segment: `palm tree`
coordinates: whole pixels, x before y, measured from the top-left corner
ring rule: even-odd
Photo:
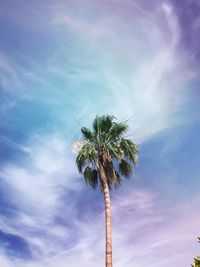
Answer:
[[[133,172],[132,165],[137,163],[138,155],[137,147],[130,139],[126,139],[124,136],[128,129],[128,126],[126,122],[117,122],[114,116],[105,115],[100,117],[96,117],[93,122],[93,127],[92,131],[85,127],[81,127],[81,131],[83,136],[83,145],[79,151],[76,161],[77,166],[80,173],[83,173],[86,184],[93,187],[94,189],[99,185],[101,190],[104,194],[105,212],[106,234],[106,252],[105,267],[112,267],[112,243],[111,220],[110,188],[117,187],[121,184],[122,176],[129,177]]]

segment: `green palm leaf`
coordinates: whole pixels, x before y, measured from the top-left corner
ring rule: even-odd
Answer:
[[[130,176],[133,172],[132,168],[130,163],[125,160],[122,160],[119,164],[119,170],[122,176],[127,177],[125,178],[129,178]]]
[[[93,136],[92,132],[87,128],[86,127],[82,127],[81,129],[82,135],[83,133],[83,138],[87,140],[92,140]]]
[[[79,172],[82,172],[84,167],[87,165],[93,164],[93,165],[97,162],[98,158],[96,148],[94,143],[89,142],[85,144],[84,144],[82,148],[80,150],[77,157],[76,162]]]
[[[125,157],[126,157],[132,162],[135,164],[137,164],[138,160],[138,151],[137,146],[131,141],[133,140],[127,139],[122,138],[120,142],[120,147],[121,149],[124,153]]]
[[[93,188],[94,189],[95,189],[98,183],[98,173],[96,169],[93,169],[88,166],[87,166],[84,171],[84,176],[86,184],[92,186]]]

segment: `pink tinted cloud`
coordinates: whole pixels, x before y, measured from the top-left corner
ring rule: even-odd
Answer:
[[[124,265],[129,266],[135,266],[144,267],[148,262],[148,266],[165,267],[172,266],[170,267],[183,266],[190,266],[193,258],[198,255],[198,246],[196,238],[200,231],[198,222],[200,221],[200,214],[197,212],[198,208],[199,198],[195,197],[191,199],[176,205],[169,204],[160,199],[157,195],[152,192],[144,192],[136,190],[121,197],[116,198],[114,202],[113,217],[114,241],[115,261],[119,267]],[[126,260],[120,258],[123,253]]]

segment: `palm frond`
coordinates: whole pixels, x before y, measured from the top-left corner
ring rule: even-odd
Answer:
[[[129,178],[133,172],[132,168],[130,163],[125,160],[121,160],[121,162],[119,162],[119,170],[122,176],[126,177],[124,178]]]
[[[82,127],[81,129],[82,135],[83,133],[83,138],[90,141],[92,140],[93,136],[92,132],[87,128],[86,127]]]
[[[113,159],[114,157],[117,161],[121,161],[124,157],[124,153],[122,149],[121,149],[119,145],[114,145],[110,144],[108,147],[109,152],[112,157]]]
[[[133,140],[128,139],[124,139],[122,138],[120,142],[120,147],[124,153],[125,157],[126,157],[132,162],[135,164],[137,164],[138,160],[138,151],[137,146],[131,141]]]
[[[113,164],[112,160],[106,160],[104,166],[105,173],[107,178],[107,182],[110,189],[113,187],[111,186],[119,187],[117,186],[121,185],[121,177],[120,175],[116,170]]]
[[[87,166],[85,169],[83,174],[84,174],[85,181],[87,185],[92,186],[93,189],[95,189],[98,183],[98,173],[96,169],[92,169],[91,167]]]
[[[112,116],[107,115],[103,116],[101,118],[101,131],[107,134],[111,128],[113,124],[113,119],[116,117]]]
[[[94,164],[97,160],[98,159],[97,154],[97,152],[94,144],[89,142],[84,145],[83,146],[80,150],[76,159],[76,162],[79,172],[82,172],[83,168],[87,165],[91,164],[92,163]]]
[[[108,132],[112,126],[113,122],[114,116],[106,115],[104,115],[100,117],[98,116],[97,115],[93,122],[93,128],[96,133],[97,131],[98,133],[99,129],[103,132]]]
[[[100,117],[98,116],[96,116],[93,122],[93,125],[92,123],[94,133],[97,134],[99,133],[99,130],[100,126],[99,128],[100,124]]]
[[[113,116],[106,115],[99,117],[97,115],[93,122],[93,125],[94,135],[99,143],[101,144],[105,143],[106,140],[109,134],[109,132],[113,125],[113,120],[115,117]]]
[[[116,141],[123,137],[123,135],[127,132],[128,128],[128,125],[125,123],[121,122],[117,123],[118,122],[113,122],[112,124],[112,128],[110,129],[109,134],[108,141]]]
[[[121,181],[122,181],[121,177],[117,171],[115,169],[115,175],[116,177],[114,185],[116,189],[118,187],[121,185]]]

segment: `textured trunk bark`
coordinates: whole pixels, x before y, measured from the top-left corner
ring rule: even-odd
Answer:
[[[108,267],[112,267],[112,238],[111,221],[111,208],[110,199],[109,188],[107,183],[104,183],[103,188],[104,195],[105,209],[105,214],[106,232],[106,253],[105,266]]]
[[[106,242],[105,261],[105,266],[108,267],[112,267],[112,238],[111,219],[111,211],[110,194],[109,189],[107,181],[107,178],[104,171],[102,164],[100,164],[99,168],[101,180],[102,182],[102,187],[104,195],[105,213],[105,222],[106,238]]]

